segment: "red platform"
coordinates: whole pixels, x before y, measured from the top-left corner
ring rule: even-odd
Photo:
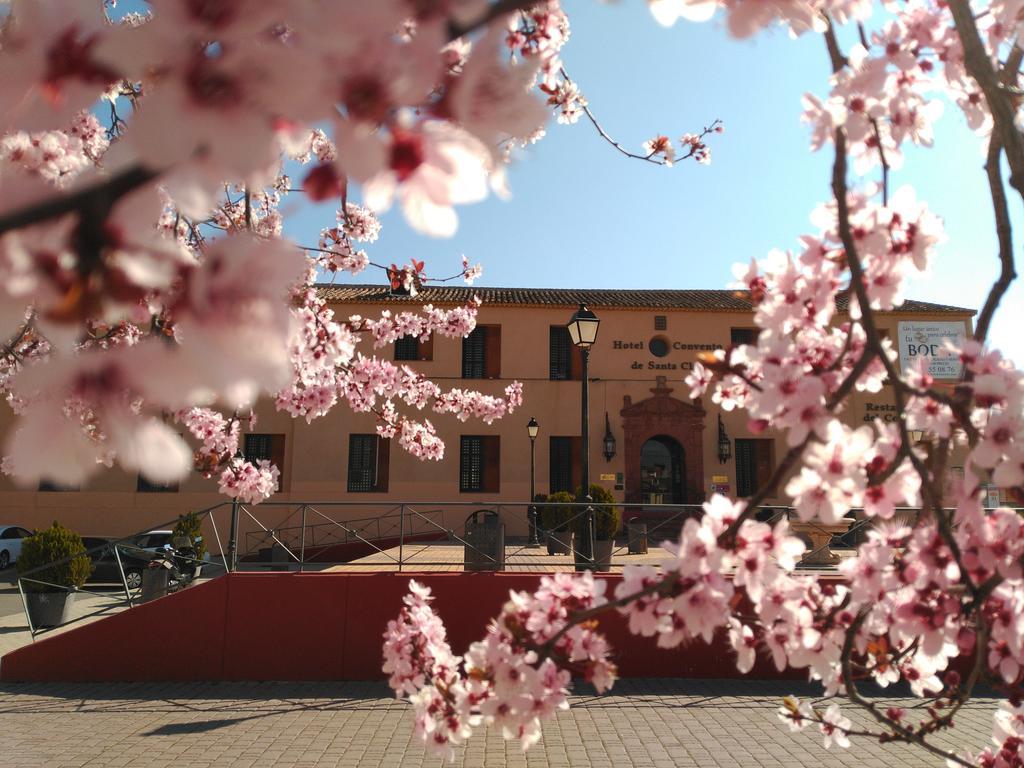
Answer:
[[[381,679],[381,637],[388,620],[397,616],[411,576],[430,586],[436,596],[435,607],[445,622],[454,651],[461,652],[483,635],[488,621],[498,613],[510,590],[533,590],[539,582],[539,574],[489,573],[329,573],[234,573],[80,627],[48,637],[5,655],[0,663],[1,681],[87,681],[354,680]],[[622,677],[740,677],[724,635],[710,645],[699,641],[673,650],[657,649],[654,640],[628,634],[623,618],[610,614],[600,622],[614,648]],[[771,664],[760,658],[750,676],[762,679],[803,678],[801,671],[780,675]],[[622,577],[602,574],[611,592]]]

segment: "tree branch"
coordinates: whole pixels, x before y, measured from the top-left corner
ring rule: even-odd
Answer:
[[[12,230],[40,223],[70,213],[84,210],[108,212],[119,199],[133,190],[158,176],[158,173],[140,166],[134,166],[104,181],[65,195],[60,195],[9,213],[0,217],[0,235]]]

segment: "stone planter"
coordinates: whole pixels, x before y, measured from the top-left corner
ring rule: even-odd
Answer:
[[[547,550],[549,555],[561,555],[568,554],[572,551],[573,541],[573,531],[550,531],[547,536]]]
[[[615,544],[614,540],[596,540],[594,544],[594,570],[600,572],[608,572],[611,568],[611,562],[613,549]]]
[[[799,564],[804,566],[825,565],[834,565],[840,561],[841,557],[830,550],[829,545],[833,536],[841,535],[847,532],[854,521],[848,518],[844,518],[833,524],[828,524],[815,520],[805,522],[797,520],[789,523],[790,531],[796,536],[804,541],[807,546],[807,552],[802,559]]]
[[[149,567],[143,570],[142,575],[142,583],[139,598],[139,603],[145,603],[164,596],[169,593],[170,581],[170,569],[162,566],[156,567]]]
[[[35,629],[59,626],[71,620],[71,611],[75,596],[74,592],[61,590],[48,592],[25,592],[25,598],[32,625]]]

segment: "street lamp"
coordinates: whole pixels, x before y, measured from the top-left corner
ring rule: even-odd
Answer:
[[[535,418],[531,417],[527,425],[527,429],[530,441],[530,504],[528,508],[528,526],[529,530],[527,547],[536,548],[540,546],[538,537],[537,524],[537,510],[535,504],[536,499],[535,490],[535,442],[539,432],[539,425]]]
[[[581,452],[582,456],[582,489],[587,506],[585,510],[586,520],[586,533],[576,552],[581,556],[577,563],[577,569],[581,562],[592,569],[594,560],[594,513],[591,505],[589,470],[589,352],[596,340],[600,321],[594,313],[582,303],[570,319],[567,328],[573,344],[581,350],[582,356]]]

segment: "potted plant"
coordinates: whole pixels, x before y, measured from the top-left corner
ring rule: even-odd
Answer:
[[[598,571],[609,571],[611,567],[611,557],[614,546],[614,540],[621,526],[621,513],[611,492],[599,484],[590,484],[589,493],[594,514],[594,542],[593,563],[577,563],[581,566]],[[580,515],[574,522],[574,529],[578,539],[587,535],[587,520],[585,515]],[[581,487],[577,492],[577,500],[585,501]]]
[[[201,522],[197,514],[193,511],[180,517],[172,530],[172,543],[182,539],[187,540],[187,545],[181,548],[185,550],[189,549],[193,550],[189,556],[195,561],[189,563],[189,567],[194,567],[193,579],[198,578],[201,571],[201,565],[205,558],[207,551],[207,547],[201,533]]]
[[[37,532],[23,540],[21,554],[17,562],[18,573],[23,576],[22,585],[32,626],[36,628],[57,626],[69,620],[71,607],[77,590],[85,583],[92,571],[92,565],[80,536],[55,521],[50,528]]]
[[[547,532],[547,546],[548,554],[566,554],[572,551],[573,533],[569,524],[569,520],[572,514],[572,507],[563,505],[573,504],[574,499],[568,491],[560,491],[546,497],[546,504],[541,511],[542,528]]]

